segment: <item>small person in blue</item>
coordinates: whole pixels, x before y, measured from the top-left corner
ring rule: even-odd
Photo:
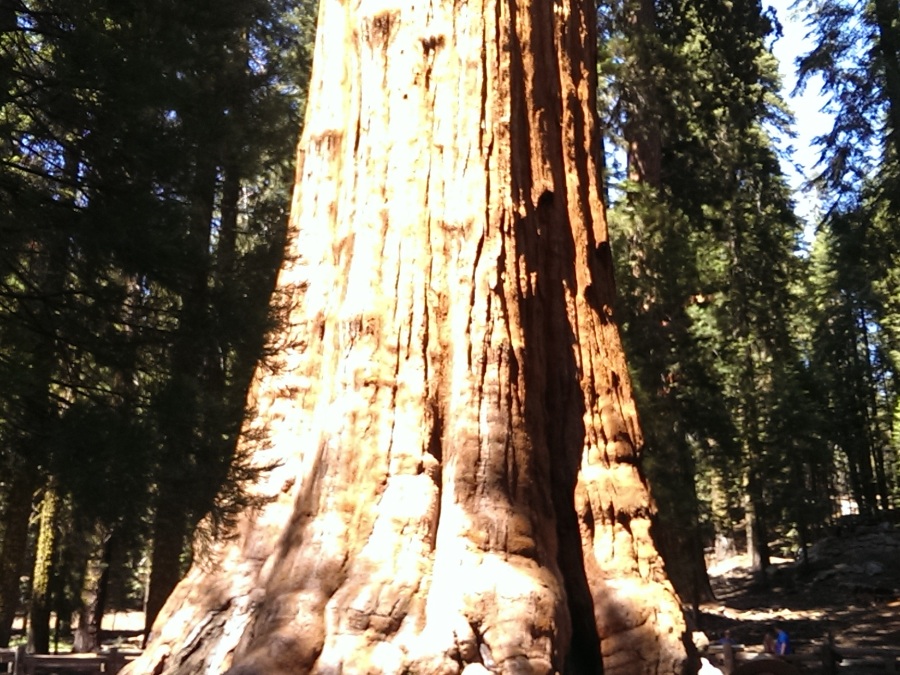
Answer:
[[[779,656],[784,656],[793,653],[788,633],[779,625],[775,624],[770,627],[767,631],[764,640],[764,651]]]

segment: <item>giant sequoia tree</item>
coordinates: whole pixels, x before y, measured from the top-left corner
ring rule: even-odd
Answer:
[[[246,512],[235,529],[176,589],[156,623],[150,646],[131,673],[452,673],[490,668],[500,672],[679,673],[685,661],[683,618],[649,534],[652,505],[637,464],[640,435],[612,309],[614,283],[598,179],[594,7],[589,0],[497,0],[423,5],[323,0],[307,116],[299,158],[288,253],[278,286],[285,313],[276,357],[259,369],[252,396],[257,415],[245,427],[243,443],[261,466],[277,465],[252,489],[267,502]]]

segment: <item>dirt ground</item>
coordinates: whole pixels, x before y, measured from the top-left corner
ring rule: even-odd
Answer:
[[[880,647],[900,649],[900,528],[887,526],[862,528],[823,540],[810,549],[807,564],[775,558],[767,576],[769,583],[765,585],[753,581],[746,556],[733,556],[712,566],[708,572],[718,601],[701,606],[698,626],[713,642],[728,629],[735,640],[748,646],[760,646],[766,627],[777,621],[788,633],[797,649],[811,648],[810,642],[819,642],[830,632],[837,647]],[[847,659],[838,672],[879,672],[855,668]]]

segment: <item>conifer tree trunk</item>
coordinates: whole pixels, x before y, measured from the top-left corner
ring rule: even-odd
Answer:
[[[183,575],[182,557],[191,534],[191,518],[196,522],[195,512],[212,504],[197,505],[210,490],[208,484],[198,484],[199,470],[191,464],[204,456],[202,445],[208,443],[203,395],[205,385],[204,372],[210,359],[209,306],[210,244],[216,187],[216,167],[212,157],[206,155],[195,169],[191,216],[187,239],[191,269],[185,271],[184,285],[181,289],[181,308],[171,350],[170,379],[160,405],[160,424],[163,428],[164,447],[156,479],[158,487],[153,524],[153,544],[145,606],[146,635],[166,599]],[[194,474],[194,484],[188,487],[186,477],[190,473]]]
[[[637,464],[640,435],[612,309],[613,280],[598,178],[594,8],[591,2],[499,0],[423,5],[323,1],[308,112],[300,153],[288,255],[277,286],[286,312],[274,362],[259,370],[251,398],[258,415],[246,428],[243,443],[255,443],[259,465],[280,462],[254,489],[271,501],[245,515],[231,539],[189,573],[160,614],[149,649],[126,672],[249,674],[531,672],[677,673],[685,662],[683,619],[649,533],[653,508]]]
[[[37,287],[46,295],[37,302],[37,314],[40,318],[43,334],[38,337],[35,347],[35,384],[25,418],[32,435],[28,442],[28,455],[40,457],[48,450],[42,446],[52,439],[58,416],[58,395],[55,391],[54,375],[59,367],[58,359],[60,354],[58,337],[60,329],[55,312],[59,298],[66,287],[66,273],[69,259],[68,242],[64,231],[51,231],[38,248],[37,254],[32,263],[36,271]],[[55,478],[46,477],[38,515],[38,532],[31,581],[31,602],[27,632],[27,649],[33,653],[48,653],[50,648],[51,586],[55,572],[59,523],[60,496]],[[70,176],[77,173],[78,162],[73,152],[65,156],[65,173]],[[36,472],[41,471],[36,461],[29,469]]]
[[[653,80],[654,55],[653,46],[658,37],[656,33],[656,10],[654,0],[630,0],[623,5],[629,30],[629,39],[635,48],[635,62],[632,66],[635,83],[629,94],[629,115],[625,125],[624,133],[628,146],[628,169],[629,179],[657,190],[662,187],[662,141],[658,119],[660,107],[655,88],[659,84]]]
[[[101,629],[103,617],[105,612],[114,542],[117,535],[114,531],[110,532],[101,527],[99,531],[99,546],[91,550],[85,563],[86,567],[81,590],[78,625],[74,632],[72,651],[85,653],[98,651],[101,646]]]
[[[29,524],[33,509],[33,498],[37,488],[38,479],[34,471],[27,467],[17,466],[15,470],[9,472],[6,479],[10,488],[6,496],[6,507],[3,513],[3,528],[0,543],[0,647],[4,648],[9,646],[14,618],[19,607],[20,593],[20,579],[25,567],[25,557],[23,553],[27,547]]]
[[[165,488],[160,490],[161,494],[154,516],[153,527],[153,545],[148,583],[144,606],[145,624],[145,642],[150,631],[150,627],[162,608],[163,604],[182,576],[181,556],[185,551],[189,535],[187,519],[183,514],[178,513],[179,505],[183,505],[185,485],[170,476],[165,476],[170,481]]]
[[[58,543],[58,520],[60,497],[52,481],[45,489],[39,510],[38,523],[38,532],[31,584],[31,603],[27,634],[28,649],[30,653],[44,654],[49,653],[50,643],[51,588],[55,570],[55,562]]]

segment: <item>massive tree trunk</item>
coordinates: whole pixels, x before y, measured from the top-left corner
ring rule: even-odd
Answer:
[[[278,284],[287,314],[277,358],[258,372],[252,399],[258,414],[245,430],[244,443],[255,443],[259,463],[281,462],[253,489],[271,501],[245,515],[232,538],[192,569],[162,610],[147,652],[127,672],[257,674],[527,672],[676,673],[685,662],[683,618],[649,534],[652,506],[636,460],[640,434],[613,314],[613,279],[598,180],[594,8],[590,2],[509,0],[421,5],[322,1],[310,102],[301,148],[288,254]]]

